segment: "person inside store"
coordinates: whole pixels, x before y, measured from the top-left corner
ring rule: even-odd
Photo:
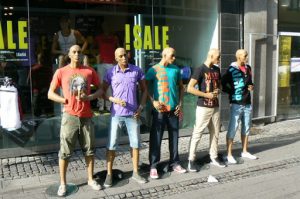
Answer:
[[[67,56],[69,48],[74,45],[76,44],[81,45],[82,51],[83,53],[87,47],[88,43],[84,36],[77,30],[71,28],[71,21],[69,17],[67,16],[62,16],[59,21],[60,29],[54,36],[53,39],[52,46],[51,50],[54,55],[58,56],[58,67],[60,68],[66,65],[67,63],[68,56]],[[85,56],[81,59],[84,61],[84,65],[88,65],[87,60],[88,60],[87,56]]]
[[[191,137],[189,146],[188,169],[189,171],[194,172],[198,170],[195,162],[196,154],[196,150],[205,129],[208,127],[210,135],[209,144],[209,152],[211,164],[220,167],[225,167],[225,165],[219,161],[218,156],[218,143],[220,127],[220,121],[219,100],[218,96],[220,92],[221,80],[220,68],[216,66],[220,60],[220,53],[218,49],[210,49],[208,53],[206,61],[199,67],[195,69],[187,87],[187,92],[199,97],[198,98],[196,112],[196,119],[193,131]],[[198,84],[198,89],[194,87]]]
[[[48,89],[50,85],[52,74],[53,74],[51,66],[51,60],[45,55],[49,54],[45,51],[42,51],[37,54],[37,63],[33,64],[31,68],[31,72],[28,76],[27,82],[30,84],[30,79],[31,77],[33,98],[32,100],[34,115],[38,117],[52,115],[53,113],[53,106],[52,102],[47,99],[47,95]]]
[[[118,63],[107,71],[104,77],[102,88],[105,95],[104,98],[112,102],[111,113],[111,122],[107,145],[107,173],[104,185],[106,187],[111,187],[113,184],[113,175],[112,171],[114,159],[116,155],[115,152],[117,149],[119,135],[118,133],[119,125],[125,124],[128,134],[131,150],[133,169],[132,179],[139,183],[147,183],[146,179],[141,176],[138,171],[139,157],[139,149],[141,145],[140,134],[140,127],[139,118],[147,99],[147,90],[143,72],[140,67],[128,63],[127,54],[126,50],[123,48],[117,48],[115,51],[115,60]],[[137,100],[138,86],[140,87],[142,95],[140,103]],[[106,96],[106,92],[109,86],[112,88],[112,96]]]
[[[111,28],[109,24],[105,21],[102,24],[102,32],[98,35],[95,38],[95,42],[94,42],[98,51],[97,56],[96,54],[97,66],[97,71],[99,75],[101,80],[103,80],[104,75],[108,69],[114,66],[115,60],[115,51],[119,46],[119,40],[117,36],[111,31]],[[99,111],[102,113],[110,112],[111,102],[101,98],[99,100],[98,98],[99,107]],[[111,95],[111,89],[108,89],[107,94],[107,95]]]
[[[48,94],[49,99],[64,105],[64,109],[62,115],[60,135],[59,165],[60,175],[60,185],[57,194],[59,196],[65,196],[67,191],[66,170],[67,172],[68,162],[75,147],[78,138],[78,140],[83,152],[84,153],[87,167],[88,177],[88,185],[95,190],[100,190],[101,188],[97,181],[93,179],[94,165],[95,137],[94,128],[92,120],[93,114],[91,108],[90,101],[102,95],[101,91],[99,78],[96,71],[92,68],[81,64],[80,59],[81,53],[82,51],[80,45],[72,45],[68,53],[70,59],[70,63],[64,67],[57,69],[51,82]],[[91,95],[91,84],[99,88]],[[58,88],[62,89],[62,96],[57,93]]]
[[[165,127],[166,125],[168,130],[169,150],[170,156],[169,165],[172,170],[178,173],[184,173],[187,171],[180,164],[178,149],[179,123],[179,117],[182,110],[184,89],[183,88],[183,84],[181,78],[181,73],[179,68],[173,64],[175,60],[175,48],[167,47],[162,52],[162,57],[160,62],[150,68],[149,69],[146,74],[146,78],[148,90],[153,90],[153,94],[149,92],[148,96],[151,101],[153,107],[152,114],[152,126],[150,132],[150,147],[149,151],[150,171],[150,178],[155,179],[159,178],[157,167],[160,160],[161,144]]]
[[[226,137],[227,145],[227,160],[229,164],[236,164],[237,162],[232,153],[232,149],[233,141],[239,125],[239,120],[241,124],[241,136],[242,148],[241,157],[250,159],[254,160],[258,158],[249,152],[248,151],[248,139],[250,132],[252,115],[251,94],[254,88],[254,85],[252,79],[252,72],[251,67],[247,63],[248,59],[248,55],[247,51],[243,49],[236,50],[236,61],[231,64],[225,73],[222,77],[222,87],[223,91],[229,94],[230,108],[230,119],[227,133]]]

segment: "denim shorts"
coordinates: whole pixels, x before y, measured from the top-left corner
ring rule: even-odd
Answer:
[[[85,156],[94,156],[95,142],[94,126],[92,121],[91,118],[82,118],[68,114],[68,113],[64,112],[62,116],[60,136],[60,145],[59,158],[62,159],[69,159],[71,156],[75,147],[77,140],[78,140],[81,147]]]
[[[140,125],[137,119],[136,119],[132,116],[112,116],[111,119],[110,132],[108,137],[107,148],[109,150],[116,150],[118,145],[119,133],[119,125],[125,123],[127,130],[131,148],[140,148]]]
[[[238,129],[239,121],[241,121],[241,134],[246,136],[249,135],[250,131],[251,124],[252,110],[252,106],[249,104],[247,105],[231,104],[230,113],[230,121],[228,126],[227,137],[229,139],[234,139],[237,129]]]

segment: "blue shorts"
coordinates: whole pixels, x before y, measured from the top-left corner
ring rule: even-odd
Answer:
[[[252,106],[249,104],[247,105],[231,104],[230,113],[230,121],[228,127],[227,136],[225,136],[229,139],[234,139],[238,127],[239,121],[240,119],[241,121],[241,134],[246,136],[249,135],[250,131],[251,123],[252,110]]]
[[[125,123],[127,130],[129,138],[131,148],[140,148],[140,125],[137,119],[136,119],[132,116],[112,116],[111,119],[110,132],[108,137],[107,148],[109,150],[116,150],[117,148],[119,135],[118,133],[119,125],[123,123]]]

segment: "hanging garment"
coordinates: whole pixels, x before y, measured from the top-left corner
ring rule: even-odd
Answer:
[[[10,131],[15,130],[21,127],[21,123],[19,110],[18,101],[18,93],[17,89],[13,86],[1,86],[0,89],[0,115],[1,121],[0,121],[2,128],[6,129]]]

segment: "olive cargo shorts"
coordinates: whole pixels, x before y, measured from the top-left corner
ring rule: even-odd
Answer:
[[[94,126],[91,118],[79,118],[81,117],[71,115],[67,113],[63,113],[61,124],[60,137],[60,150],[58,155],[60,159],[69,159],[71,156],[75,147],[77,139],[85,156],[93,156],[94,154],[95,138],[94,130]]]

